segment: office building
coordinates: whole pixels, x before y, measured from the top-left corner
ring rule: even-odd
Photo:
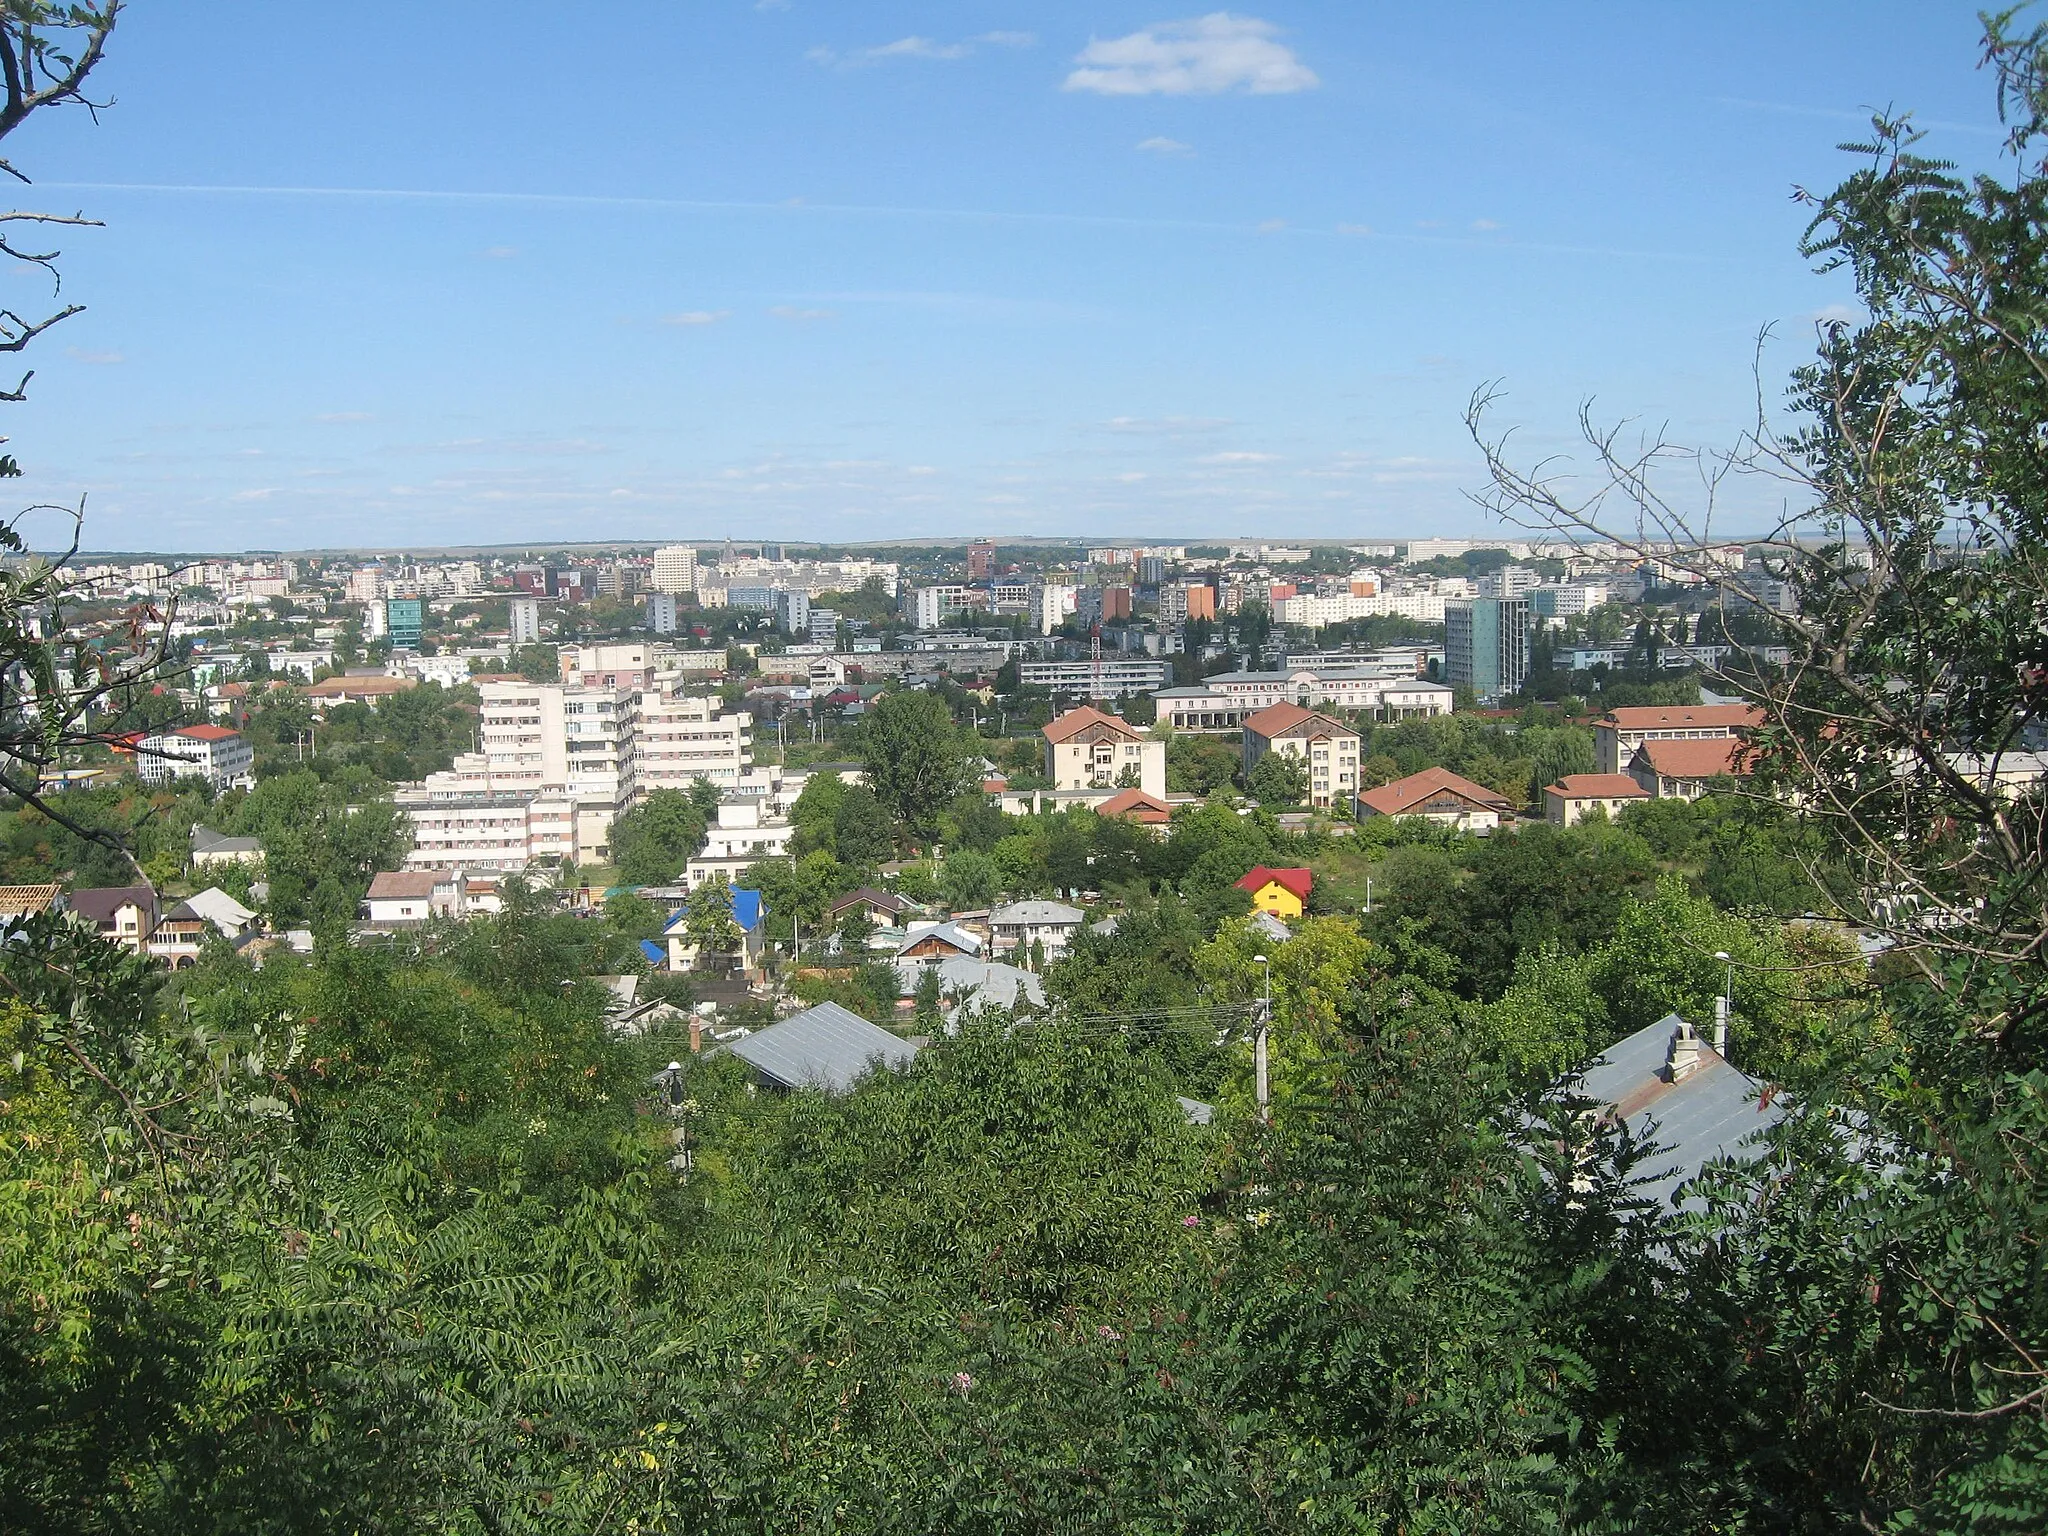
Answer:
[[[1104,657],[1101,661],[1029,662],[1020,663],[1021,686],[1090,697],[1117,697],[1164,688],[1172,682],[1173,664],[1166,660],[1118,657]]]
[[[653,554],[650,585],[656,591],[669,594],[687,594],[695,591],[697,582],[697,550],[692,546],[678,545],[657,549]]]
[[[421,643],[424,620],[424,600],[418,596],[388,597],[384,603],[386,633],[394,650],[417,650]]]
[[[1527,597],[1497,598],[1479,597],[1445,603],[1445,679],[1454,687],[1468,687],[1477,699],[1494,700],[1519,692],[1528,674],[1532,617]]]
[[[145,737],[136,748],[137,777],[145,784],[166,784],[180,778],[203,778],[216,790],[253,786],[253,751],[239,732],[209,723],[177,727]]]

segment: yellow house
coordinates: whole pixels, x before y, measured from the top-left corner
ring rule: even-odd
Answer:
[[[1249,893],[1255,910],[1264,911],[1286,920],[1298,919],[1303,915],[1313,883],[1312,872],[1306,868],[1272,868],[1257,866],[1235,884]]]

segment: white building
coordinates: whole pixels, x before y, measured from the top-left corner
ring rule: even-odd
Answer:
[[[769,815],[761,801],[749,799],[725,802],[720,804],[716,823],[708,829],[704,849],[686,864],[686,883],[693,889],[715,879],[738,885],[746,868],[761,860],[787,855],[795,829],[786,819]]]
[[[666,594],[692,594],[697,588],[697,550],[691,545],[676,545],[657,549],[652,556],[651,585],[656,592]]]
[[[531,596],[514,595],[509,602],[510,644],[515,647],[538,644],[541,636],[539,599]]]
[[[658,635],[673,635],[678,629],[678,607],[675,595],[655,590],[644,595],[645,626]]]
[[[1106,656],[1100,661],[1024,662],[1019,665],[1021,686],[1095,697],[1115,697],[1154,691],[1171,683],[1173,668],[1171,661]]]
[[[939,585],[916,589],[913,595],[911,616],[917,629],[932,630],[941,628],[945,620],[975,606],[969,597],[973,589],[959,585]]]
[[[253,751],[240,733],[222,726],[205,724],[176,727],[146,737],[137,745],[137,776],[143,783],[160,784],[187,777],[205,778],[215,790],[253,786]]]
[[[1048,962],[1060,957],[1087,915],[1081,909],[1056,901],[1032,899],[1018,902],[994,909],[989,916],[993,952],[1000,954],[1028,954],[1035,942]]]
[[[1068,712],[1042,728],[1047,745],[1046,773],[1056,791],[1097,790],[1133,787],[1159,799],[1166,795],[1165,743],[1142,733],[1120,718],[1085,707]]]
[[[1077,610],[1078,588],[1070,584],[1048,583],[1030,589],[1028,600],[1033,621],[1040,634],[1051,634]]]
[[[658,788],[687,789],[695,780],[704,779],[726,791],[738,787],[752,761],[752,715],[745,713],[721,714],[714,699],[647,692],[639,694],[634,711],[631,798],[636,803]]]

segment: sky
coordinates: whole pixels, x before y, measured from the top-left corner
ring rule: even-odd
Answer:
[[[1853,312],[1849,284],[1800,257],[1797,186],[1832,187],[1873,107],[1912,108],[1934,152],[1982,164],[2000,144],[1972,6],[1936,0],[1409,4],[1290,0],[1213,13],[1156,1],[618,0],[603,6],[440,0],[394,13],[252,0],[132,0],[95,83],[108,109],[44,113],[8,139],[7,157],[34,178],[14,206],[86,213],[106,227],[64,232],[64,300],[88,306],[35,344],[30,401],[0,408],[24,502],[86,503],[88,548],[177,552],[684,539],[851,541],[982,537],[1394,539],[1498,530],[1469,498],[1484,482],[1462,418],[1475,387],[1498,380],[1497,418],[1527,460],[1569,450],[1580,404],[1706,446],[1730,441],[1754,415],[1758,333],[1766,400],[1811,346],[1816,317]],[[16,270],[1,302],[24,312],[50,300],[46,278]]]

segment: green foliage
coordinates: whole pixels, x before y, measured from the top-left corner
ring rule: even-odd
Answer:
[[[951,715],[940,698],[930,692],[902,692],[882,695],[863,718],[860,733],[860,751],[870,787],[888,814],[914,833],[928,833],[967,781],[969,759]]]
[[[703,847],[707,826],[705,813],[689,794],[675,788],[655,788],[642,803],[617,815],[612,824],[609,845],[611,858],[626,883],[647,885],[670,885],[679,881],[689,860]]]
[[[1308,796],[1308,775],[1306,762],[1294,755],[1278,751],[1268,751],[1261,756],[1247,777],[1247,788],[1263,807],[1291,807],[1304,804]]]

